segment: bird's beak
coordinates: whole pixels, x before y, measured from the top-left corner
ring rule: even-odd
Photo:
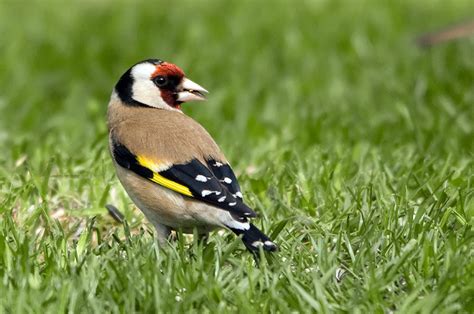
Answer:
[[[196,83],[186,78],[183,78],[183,80],[180,87],[181,87],[179,92],[177,93],[178,97],[177,96],[177,101],[182,102],[197,101],[201,101],[206,100],[205,94],[209,93],[208,92],[208,91]]]

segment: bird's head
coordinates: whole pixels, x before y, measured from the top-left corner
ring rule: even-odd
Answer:
[[[196,83],[187,78],[182,70],[176,65],[156,59],[150,59],[137,63],[124,73],[115,86],[115,91],[120,99],[127,105],[139,105],[171,110],[181,110],[181,104],[185,102],[194,101],[201,101],[206,99],[205,95],[208,91]]]

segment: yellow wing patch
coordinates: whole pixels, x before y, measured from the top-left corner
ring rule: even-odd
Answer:
[[[184,195],[192,197],[191,191],[185,186],[181,184],[168,179],[162,176],[158,173],[159,169],[164,170],[170,167],[167,167],[166,163],[157,163],[146,158],[141,156],[137,156],[136,159],[140,165],[149,169],[153,172],[153,176],[150,180],[162,186]]]
[[[192,194],[190,190],[185,186],[175,182],[166,178],[165,178],[157,173],[153,173],[155,174],[151,180],[165,187],[184,195],[192,197]]]

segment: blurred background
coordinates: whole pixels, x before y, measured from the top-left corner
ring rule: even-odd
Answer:
[[[211,92],[207,103],[185,104],[184,111],[205,126],[220,144],[239,175],[263,196],[272,195],[273,187],[278,187],[275,198],[295,188],[296,198],[304,194],[309,198],[301,215],[324,209],[326,192],[334,188],[338,191],[347,179],[374,169],[372,164],[363,164],[371,154],[393,166],[403,157],[425,163],[425,158],[441,159],[453,158],[465,168],[473,153],[474,43],[472,36],[422,49],[415,40],[423,34],[468,21],[474,9],[473,1],[370,1],[199,1],[84,1],[78,2],[26,1],[0,1],[0,149],[0,180],[5,200],[24,210],[47,198],[47,211],[64,210],[70,214],[87,216],[104,213],[104,202],[113,201],[126,211],[130,203],[116,183],[107,148],[106,109],[113,86],[124,71],[138,61],[148,58],[159,58],[175,63],[184,69],[187,75]]]
[[[227,150],[249,148],[233,144],[246,138],[254,148],[259,143],[278,139],[280,145],[320,146],[359,142],[377,144],[388,141],[395,145],[411,143],[421,149],[446,152],[471,148],[472,122],[469,116],[473,98],[472,38],[427,50],[419,50],[414,41],[418,35],[466,20],[474,7],[472,1],[389,1],[382,4],[377,1],[277,1],[209,1],[197,2],[191,1],[135,1],[86,1],[67,3],[51,1],[1,1],[0,6],[1,57],[0,61],[1,103],[1,145],[10,151],[13,144],[19,149],[4,156],[4,162],[12,162],[23,153],[35,154],[47,147],[75,158],[90,150],[92,142],[105,148],[104,119],[108,98],[117,79],[129,66],[144,58],[157,57],[179,64],[188,75],[211,91],[208,103],[189,104],[184,110],[204,124]],[[439,137],[440,132],[451,135]]]
[[[472,153],[474,59],[472,37],[422,50],[414,42],[420,34],[468,20],[474,8],[473,1],[387,1],[274,1],[155,1],[86,1],[65,3],[58,1],[6,1],[0,1],[0,136],[2,181],[9,180],[22,162],[40,171],[60,171],[61,175],[90,178],[90,174],[102,170],[97,185],[109,181],[112,176],[106,145],[105,113],[109,96],[116,81],[127,68],[140,60],[155,57],[179,64],[192,79],[211,91],[208,103],[187,104],[184,110],[207,128],[240,171],[249,163],[264,168],[284,151],[295,152],[302,158],[311,149],[315,148],[331,152],[350,147],[362,150],[375,147],[389,154],[396,148],[405,147],[426,154],[455,154]],[[240,164],[242,155],[247,159]],[[61,163],[59,168],[50,164]]]
[[[124,212],[132,227],[142,226],[142,217],[133,207],[115,177],[107,146],[106,113],[109,96],[118,78],[133,64],[146,58],[159,58],[179,65],[191,79],[210,91],[208,102],[184,104],[183,110],[202,124],[219,143],[240,178],[249,203],[263,213],[260,224],[273,231],[282,220],[288,222],[278,241],[286,252],[307,252],[299,246],[317,242],[324,254],[318,255],[318,266],[329,270],[343,262],[364,277],[366,262],[377,243],[385,246],[383,261],[399,254],[400,248],[419,236],[420,230],[455,232],[461,248],[465,229],[474,216],[472,184],[474,76],[474,38],[470,36],[422,48],[417,40],[421,35],[474,20],[473,0],[365,1],[284,0],[262,1],[108,1],[17,1],[1,0],[0,5],[0,203],[0,215],[15,218],[16,227],[26,233],[42,225],[44,212],[61,221],[65,238],[77,236],[85,226],[85,219],[96,216],[100,229],[109,230],[112,221],[104,208],[105,203],[113,203]],[[435,271],[404,278],[433,289],[443,286]],[[448,272],[456,280],[444,282],[445,292],[466,277],[460,263]],[[423,236],[434,257],[426,265],[442,260],[448,248],[433,250],[431,236]],[[391,286],[394,290],[377,298],[388,304],[400,303],[397,292],[400,286]],[[302,256],[301,268],[316,264],[316,253]],[[383,238],[400,234],[399,242],[376,242]],[[360,297],[346,294],[347,310],[351,310],[349,299],[356,304]],[[344,240],[354,245],[354,252],[337,243]],[[356,292],[365,287],[362,280],[352,284]],[[353,253],[366,255],[358,265]],[[388,271],[390,286],[397,271]],[[367,279],[377,284],[382,280],[375,275]],[[452,246],[453,261],[461,249]],[[459,299],[470,294],[466,289]],[[417,273],[407,268],[405,274]],[[415,290],[413,300],[419,300]]]

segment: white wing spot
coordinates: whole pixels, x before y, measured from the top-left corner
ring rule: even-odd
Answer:
[[[268,240],[263,243],[267,246],[272,246],[276,245],[272,242]]]
[[[223,164],[219,162],[216,161],[214,165],[213,166],[219,167],[223,166]]]
[[[227,205],[232,206],[234,206],[238,203],[236,202],[231,202]]]
[[[203,182],[207,182],[208,180],[208,178],[202,175],[197,175],[195,179],[197,181]]]
[[[203,190],[201,194],[202,194],[202,197],[206,197],[208,195],[212,194],[213,192],[209,190]]]
[[[253,243],[251,245],[254,247],[258,247],[256,248],[261,247],[264,245],[261,241],[256,240],[258,241],[251,242]]]
[[[243,197],[242,193],[239,191],[235,193],[236,196],[242,199]]]
[[[213,191],[207,190],[203,190],[201,193],[202,197],[207,197],[205,196],[213,194],[217,195],[219,195],[222,193],[219,191]]]
[[[219,198],[218,201],[219,202],[224,202],[224,201],[226,198],[226,196],[223,196]]]
[[[226,183],[227,184],[231,184],[232,183],[232,179],[231,179],[227,177],[225,177],[222,181]]]

